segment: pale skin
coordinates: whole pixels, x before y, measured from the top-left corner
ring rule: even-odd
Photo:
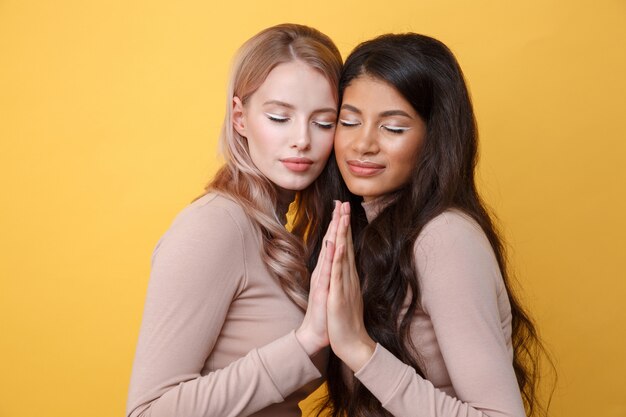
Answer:
[[[365,326],[363,318],[363,304],[359,279],[356,268],[350,223],[350,206],[347,202],[341,204],[341,215],[338,223],[335,246],[336,249],[332,266],[327,305],[327,322],[330,345],[334,353],[355,373],[362,368],[373,355],[376,345],[367,332]]]
[[[356,269],[350,223],[350,204],[336,202],[332,219],[324,239],[324,244],[315,270],[312,274],[308,308],[301,326],[296,332],[296,336],[307,353],[312,356],[322,348],[330,345],[336,355],[354,372],[358,371],[373,355],[376,345],[366,331],[363,319],[363,304],[358,274]]]
[[[307,311],[301,325],[295,332],[297,338],[300,343],[309,356],[312,356],[330,343],[327,327],[327,303],[332,269],[334,260],[335,246],[340,218],[340,205],[335,201],[335,208],[333,212],[332,219],[324,239],[325,243],[320,252],[317,265],[311,276],[310,288]]]
[[[337,102],[331,84],[321,72],[301,60],[294,60],[276,66],[268,75],[263,83],[247,100],[245,105],[239,97],[233,97],[232,108],[233,128],[246,139],[252,161],[262,174],[275,185],[280,202],[288,205],[293,200],[296,192],[307,187],[319,176],[325,165],[332,148],[335,126]],[[340,209],[338,205],[325,237],[328,245],[322,248],[316,267],[311,277],[308,307],[302,324],[296,331],[296,337],[308,355],[312,356],[329,344],[326,306]]]
[[[327,230],[317,266],[312,275],[309,298],[309,305],[302,324],[296,332],[296,336],[307,353],[311,356],[324,347],[330,345],[336,355],[351,369],[356,372],[367,362],[374,352],[376,344],[368,335],[363,320],[363,304],[358,276],[356,270],[350,224],[350,204],[335,202],[332,220]]]

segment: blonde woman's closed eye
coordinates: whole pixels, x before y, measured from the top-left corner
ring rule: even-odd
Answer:
[[[285,123],[289,121],[290,119],[289,117],[285,116],[283,116],[271,113],[264,113],[268,119],[274,122],[281,123]]]
[[[318,127],[322,129],[324,129],[329,130],[333,128],[335,124],[334,122],[322,121],[313,121],[312,123]]]

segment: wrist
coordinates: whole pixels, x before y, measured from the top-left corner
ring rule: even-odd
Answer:
[[[355,373],[359,371],[372,357],[376,348],[376,343],[369,337],[366,339],[361,341],[356,345],[345,350],[346,353],[341,355],[337,354],[338,357]]]
[[[295,332],[296,338],[303,349],[307,354],[310,357],[314,356],[323,346],[316,342],[315,337],[309,332],[301,326]]]

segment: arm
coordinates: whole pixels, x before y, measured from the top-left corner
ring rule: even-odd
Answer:
[[[518,385],[512,365],[512,358],[502,327],[497,299],[499,291],[504,291],[498,266],[490,246],[483,233],[475,223],[459,213],[448,212],[427,225],[415,244],[415,254],[422,295],[422,306],[431,319],[438,343],[457,398],[436,389],[429,381],[422,378],[410,367],[400,361],[379,345],[370,360],[355,375],[381,402],[386,409],[396,416],[427,416],[518,417],[525,416]]]
[[[214,346],[232,301],[245,286],[246,273],[242,227],[224,208],[207,205],[190,207],[179,216],[155,250],[144,315],[133,369],[126,416],[161,417],[220,415],[224,416],[247,415],[280,401],[297,388],[320,376],[293,332],[267,345],[254,350],[225,368],[202,376],[201,371]]]

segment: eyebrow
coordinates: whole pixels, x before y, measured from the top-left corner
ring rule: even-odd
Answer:
[[[378,115],[381,117],[398,116],[402,116],[406,117],[410,119],[414,119],[409,114],[402,110],[397,109],[399,110],[390,110],[382,112]],[[341,108],[341,110],[345,110],[353,112],[360,115],[362,114],[361,110],[349,104],[343,104]]]
[[[282,101],[276,100],[269,100],[262,104],[265,105],[277,105],[291,109],[293,109],[296,107],[293,105]]]
[[[290,109],[295,109],[295,106],[291,104],[278,100],[270,100],[263,103],[264,107],[266,105],[276,105],[284,107]],[[337,109],[332,107],[327,107],[329,108],[323,108],[314,110],[313,113],[331,113],[335,114],[337,113]]]
[[[382,117],[397,116],[401,116],[406,117],[410,119],[413,119],[409,114],[401,110],[388,110],[390,111],[385,111],[379,114]]]

